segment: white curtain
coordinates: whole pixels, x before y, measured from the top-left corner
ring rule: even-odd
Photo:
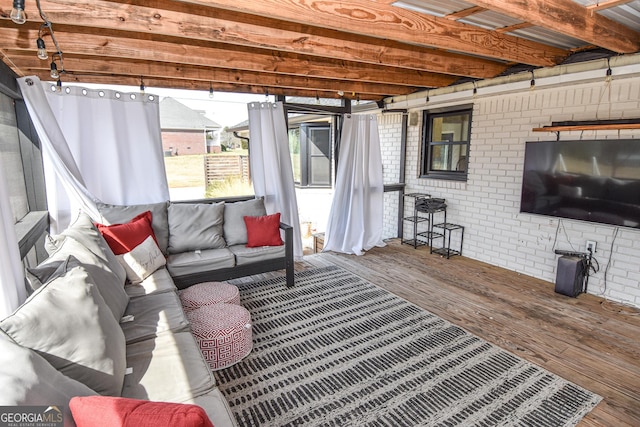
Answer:
[[[4,318],[13,312],[26,298],[26,290],[24,281],[23,270],[20,258],[18,242],[15,227],[15,223],[12,211],[4,168],[0,166],[0,319]]]
[[[84,209],[97,218],[95,205],[98,201],[115,204],[139,204],[170,200],[163,157],[159,116],[159,100],[157,96],[137,93],[124,93],[112,90],[99,90],[68,86],[59,91],[49,84],[41,83],[37,77],[25,77],[18,80],[27,107],[42,144],[48,207],[50,213],[52,233],[57,233],[66,228],[78,209]]]
[[[386,246],[382,239],[383,219],[383,194],[384,190],[380,144],[377,121],[377,117],[373,115],[346,115],[341,136],[336,179],[336,186],[325,234],[324,250],[360,255],[375,246]]]
[[[294,256],[297,260],[303,256],[298,210],[288,138],[288,131],[286,126],[284,109],[282,103],[248,103],[248,109],[250,140],[250,166],[255,195],[264,197],[267,212],[271,214],[281,212],[281,221],[293,226],[294,244]]]

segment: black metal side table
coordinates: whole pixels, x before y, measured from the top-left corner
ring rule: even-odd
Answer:
[[[444,217],[443,221],[446,223],[446,206],[445,199],[439,198],[429,198],[425,199],[422,199],[416,202],[416,210],[421,213],[426,214],[428,219],[428,230],[417,234],[421,238],[430,246],[430,253],[434,252],[433,243],[435,239],[444,238],[444,234],[436,231],[434,231],[434,216],[438,213],[442,213]]]
[[[462,255],[462,249],[464,233],[464,226],[457,224],[452,223],[448,223],[445,221],[444,223],[434,224],[433,227],[437,228],[442,230],[443,238],[443,245],[441,248],[433,249],[432,252],[444,256],[448,259],[453,255]],[[451,249],[451,233],[460,230],[460,243],[459,250]]]
[[[417,205],[423,200],[432,197],[428,194],[424,193],[410,193],[404,195],[404,198],[413,199],[413,204],[412,215],[403,217],[403,220],[412,224],[413,231],[411,239],[405,239],[403,235],[402,238],[401,243],[412,245],[414,249],[427,243],[424,239],[420,239],[419,237],[422,233],[418,231],[418,225],[427,221],[429,221],[429,218],[418,214]]]

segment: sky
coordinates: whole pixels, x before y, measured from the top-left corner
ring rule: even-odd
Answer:
[[[209,98],[209,91],[162,89],[150,88],[145,92],[157,94],[161,97],[169,96],[177,100],[190,108],[197,110],[204,110],[206,117],[214,121],[223,127],[235,125],[248,119],[248,115],[247,104],[251,102],[264,102],[268,100],[273,103],[272,97],[268,98],[264,95],[215,92],[213,98]]]

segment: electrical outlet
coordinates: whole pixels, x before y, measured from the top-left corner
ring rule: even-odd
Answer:
[[[586,243],[586,250],[587,252],[591,252],[592,254],[596,252],[596,243],[597,242],[588,240]]]

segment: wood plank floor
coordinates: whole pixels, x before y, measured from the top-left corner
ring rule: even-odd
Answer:
[[[297,270],[326,265],[337,265],[412,302],[437,315],[519,356],[602,396],[604,400],[578,425],[583,426],[640,426],[640,311],[604,300],[595,296],[583,294],[575,299],[556,294],[551,283],[459,256],[447,260],[435,254],[429,254],[428,246],[416,249],[393,240],[384,248],[375,248],[360,257],[329,252],[305,256],[303,261],[296,264]]]

